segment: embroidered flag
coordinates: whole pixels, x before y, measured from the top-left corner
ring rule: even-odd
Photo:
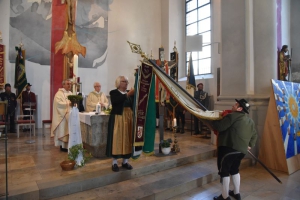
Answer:
[[[194,96],[194,93],[196,89],[196,83],[194,73],[192,57],[192,53],[191,52],[188,66],[187,80],[186,87],[187,92],[192,96]]]
[[[25,67],[25,50],[22,50],[21,47],[15,47],[15,49],[17,52],[16,60],[15,65],[15,80],[14,87],[17,89],[16,98],[19,98],[23,90],[26,86],[27,85],[27,81]]]

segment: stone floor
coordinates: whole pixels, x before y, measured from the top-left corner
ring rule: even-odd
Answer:
[[[53,141],[49,136],[49,128],[46,133],[46,137],[42,137],[41,129],[36,129],[37,136],[31,138],[36,141],[32,145],[25,142],[30,139],[28,134],[21,133],[18,139],[15,134],[9,134],[8,147],[8,165],[9,173],[8,178],[10,195],[21,191],[22,192],[37,190],[42,183],[51,181],[56,182],[63,181],[68,178],[72,177],[76,178],[77,175],[95,171],[95,170],[102,171],[106,173],[111,173],[111,159],[106,158],[100,159],[92,158],[84,167],[71,171],[62,171],[59,164],[62,161],[67,157],[67,153],[60,151],[58,147],[54,147]],[[253,200],[260,199],[283,199],[285,200],[300,199],[300,171],[296,172],[290,176],[286,174],[278,172],[274,172],[281,180],[284,184],[279,184],[275,179],[259,166],[253,166],[241,171],[242,182],[241,185],[241,192],[243,199]],[[211,149],[216,148],[210,144],[210,140],[191,136],[188,131],[184,134],[178,134],[178,140],[182,151],[174,156],[155,156],[147,157],[143,156],[136,161],[130,161],[134,167],[139,167],[145,165],[150,162],[160,161],[171,159],[171,157],[178,157],[190,155],[201,149]],[[193,189],[171,199],[211,199],[220,193],[220,184],[217,180],[201,187]],[[96,188],[89,190],[61,197],[54,199],[99,199],[101,188]],[[5,193],[5,168],[4,141],[0,140],[0,193]],[[173,137],[172,132],[165,132],[165,138]],[[159,138],[157,133],[155,148],[157,151]],[[122,187],[122,182],[118,185]]]
[[[243,200],[300,200],[300,170],[290,175],[284,173],[273,171],[273,172],[282,182],[282,184],[278,183],[266,170],[257,164],[256,166],[249,167],[240,171],[241,177],[241,196]],[[203,186],[192,190],[174,198],[171,200],[212,200],[214,196],[219,196],[221,192],[221,185],[218,181],[214,181]],[[232,183],[230,188],[233,189]],[[77,198],[72,198],[74,200]]]

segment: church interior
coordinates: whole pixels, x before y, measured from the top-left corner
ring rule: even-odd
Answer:
[[[129,159],[129,163],[133,166],[132,170],[121,169],[117,172],[112,171],[110,158],[106,157],[102,145],[100,155],[92,145],[96,141],[106,141],[106,137],[99,133],[107,127],[109,115],[93,117],[80,114],[82,140],[88,152],[92,152],[90,158],[83,167],[77,166],[71,171],[62,170],[60,163],[68,158],[68,153],[63,151],[56,145],[51,132],[54,100],[56,92],[62,87],[62,81],[68,79],[75,83],[71,90],[81,93],[86,108],[86,97],[94,88],[96,82],[100,83],[101,91],[110,100],[110,91],[116,89],[115,81],[118,76],[127,77],[127,89],[136,88],[135,72],[145,57],[135,53],[130,44],[137,44],[148,60],[155,60],[156,64],[164,66],[163,62],[169,66],[170,83],[166,84],[162,78],[163,88],[181,88],[185,98],[191,67],[189,60],[192,54],[195,87],[201,83],[209,98],[207,109],[216,113],[230,109],[237,99],[246,99],[250,105],[249,116],[254,122],[258,137],[255,145],[251,150],[254,157],[247,153],[240,165],[241,181],[241,197],[246,200],[267,199],[281,199],[294,200],[299,199],[300,189],[300,110],[300,44],[298,39],[300,28],[298,21],[300,14],[300,0],[292,0],[125,0],[0,0],[0,92],[5,92],[6,84],[10,83],[12,92],[18,94],[16,73],[25,77],[36,97],[36,107],[33,112],[34,121],[27,124],[28,132],[16,122],[17,131],[5,134],[6,123],[0,124],[0,199],[55,199],[59,200],[74,199],[166,199],[207,200],[219,195],[222,188],[217,166],[217,136],[208,128],[205,133],[195,135],[193,111],[188,109],[185,115],[185,126],[178,132],[169,120],[162,115],[153,119],[157,126],[153,133],[154,149],[149,153],[142,153],[138,159]],[[201,35],[200,51],[190,53],[187,36]],[[171,153],[165,155],[161,153],[161,140],[171,138],[173,142]],[[15,47],[20,47],[24,52],[20,58],[24,58],[24,67],[17,70],[16,57],[18,53]],[[22,115],[21,99],[18,97],[15,116]],[[281,54],[286,74],[281,76]],[[201,15],[205,16],[194,22],[193,18]],[[167,92],[166,99],[176,93]],[[172,67],[175,63],[176,72],[172,75]],[[88,136],[91,131],[99,134],[95,136]],[[178,97],[176,101],[184,101],[187,99]],[[282,185],[273,177],[280,179]]]

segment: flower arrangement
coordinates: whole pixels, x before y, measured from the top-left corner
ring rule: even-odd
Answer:
[[[69,95],[67,98],[72,102],[78,102],[82,100],[84,98],[82,96],[78,95]]]
[[[75,161],[78,156],[80,152],[82,152],[83,158],[82,163],[81,161],[81,165],[75,164],[80,167],[81,167],[85,165],[88,160],[92,157],[90,153],[88,153],[86,149],[84,149],[82,144],[76,144],[78,145],[73,145],[70,149],[69,147],[68,158],[69,160],[73,160]]]
[[[169,139],[165,140],[161,140],[160,145],[162,148],[167,148],[171,146],[172,140],[170,137]]]
[[[109,108],[104,108],[104,112],[107,114],[111,114],[110,113],[112,109],[112,106],[111,105],[107,107]]]

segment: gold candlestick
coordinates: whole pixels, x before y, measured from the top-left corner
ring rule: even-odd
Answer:
[[[173,127],[174,137],[174,143],[172,148],[171,151],[176,153],[179,152],[180,152],[179,143],[178,145],[177,136],[176,129],[177,131],[177,126],[175,126]]]

